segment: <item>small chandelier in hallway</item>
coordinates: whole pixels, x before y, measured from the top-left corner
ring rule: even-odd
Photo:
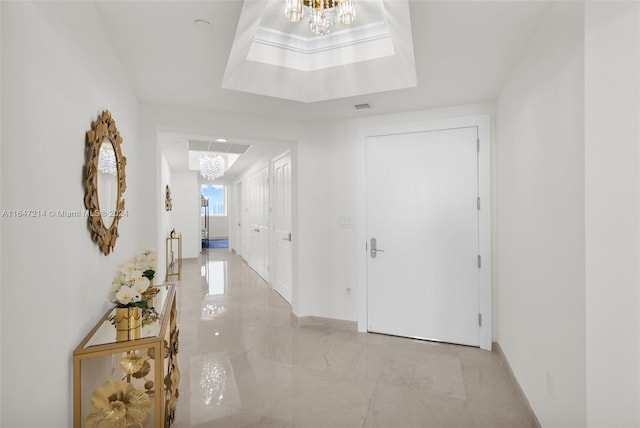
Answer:
[[[226,164],[224,158],[220,155],[211,156],[207,154],[200,157],[200,172],[203,177],[209,180],[213,181],[223,176],[225,171]]]
[[[356,17],[355,0],[286,0],[285,15],[292,22],[300,22],[304,16],[303,5],[309,8],[311,15],[309,21],[311,31],[318,36],[322,36],[328,34],[336,22],[336,17],[342,24],[347,25],[352,23]]]

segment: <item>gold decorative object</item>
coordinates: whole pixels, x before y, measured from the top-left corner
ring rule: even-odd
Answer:
[[[152,407],[149,397],[144,391],[137,390],[130,383],[122,381],[108,381],[104,383],[93,392],[92,401],[93,407],[87,416],[86,423],[86,428],[124,428],[136,425],[141,426],[142,422],[146,419]]]
[[[169,281],[170,278],[176,276],[179,281],[181,278],[182,256],[182,234],[175,234],[175,230],[172,230],[170,236],[166,238],[165,258],[166,270],[165,281]]]
[[[179,330],[176,328],[174,328],[171,333],[171,339],[170,337],[171,342],[170,351],[170,356],[171,356],[178,353],[179,345]]]
[[[176,353],[178,332],[177,323],[176,285],[171,284],[164,286],[160,286],[158,322],[145,326],[140,337],[135,340],[116,340],[115,309],[110,309],[76,348],[73,353],[73,428],[95,428],[156,427],[169,428],[170,422],[174,420],[178,396],[178,387],[180,375]],[[91,398],[91,393],[85,387],[92,382],[84,381],[83,377],[92,373],[83,373],[85,361],[110,355],[116,356],[123,371],[118,375],[112,372],[111,377],[126,385],[131,384],[134,390],[145,393],[152,404],[148,418],[141,423],[133,423],[129,409],[135,413],[137,402],[134,395],[129,395],[129,391],[121,387],[121,394],[112,391],[118,388],[111,387],[112,392],[106,393],[102,387],[95,391],[102,398],[93,400],[94,406],[84,404],[85,399]],[[170,389],[166,388],[164,380],[167,374],[171,374],[168,378]],[[104,334],[109,330],[113,334]]]
[[[141,335],[142,315],[142,309],[138,307],[116,307],[115,322],[116,320],[116,337],[118,341],[139,339]]]
[[[107,256],[113,249],[118,236],[118,227],[119,219],[125,214],[123,194],[126,189],[126,178],[125,173],[126,157],[122,155],[121,149],[122,139],[110,112],[105,110],[92,125],[91,129],[86,134],[86,146],[87,161],[84,172],[85,182],[85,191],[84,204],[89,213],[88,218],[88,225],[93,241],[97,243],[101,251]]]
[[[151,366],[149,362],[150,358],[145,359],[139,354],[132,350],[125,355],[120,362],[121,367],[125,375],[122,380],[125,381],[130,382],[134,379],[142,379],[145,381],[144,386],[147,394],[155,392],[153,390],[154,382],[145,378],[151,373]]]
[[[169,346],[168,342],[164,339],[163,346],[163,354],[162,358],[164,359],[168,358],[169,354]],[[155,348],[151,347],[153,348],[149,348],[147,352],[149,357],[152,359],[155,359]]]
[[[143,292],[140,299],[148,302],[147,307],[152,307],[154,306],[153,299],[158,292],[157,289],[152,286]]]
[[[165,422],[165,426],[170,426],[175,419],[175,415],[177,407],[177,402],[179,395],[179,391],[178,389],[181,377],[177,357],[177,352],[173,353],[172,354],[169,359],[169,363],[168,372],[164,379],[166,397]]]
[[[148,361],[144,361],[142,366],[139,370],[132,374],[133,377],[138,379],[143,378],[144,378],[150,373],[151,367]]]
[[[171,211],[172,209],[172,205],[171,192],[168,184],[166,185],[165,194],[165,207],[166,211]]]
[[[134,352],[130,352],[120,361],[121,368],[123,369],[124,373],[128,375],[132,375],[142,369],[145,362],[143,357]]]
[[[166,418],[165,425],[170,426],[174,421],[177,407],[177,403],[179,396],[178,386],[180,381],[180,372],[176,362],[171,362],[172,366],[172,369],[165,379],[165,384],[167,395],[166,408],[165,412]],[[175,355],[173,358],[176,359]]]
[[[165,426],[170,426],[175,419],[175,415],[177,407],[177,402],[179,395],[180,370],[179,369],[177,356],[179,344],[178,343],[179,331],[174,315],[177,315],[177,307],[171,307],[171,318],[169,336],[169,349],[167,373],[164,379],[165,389]]]

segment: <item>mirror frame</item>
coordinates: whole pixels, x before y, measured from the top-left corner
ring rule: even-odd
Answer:
[[[88,213],[88,227],[91,233],[92,240],[96,242],[102,252],[107,255],[114,249],[118,234],[118,222],[125,212],[124,208],[125,202],[122,196],[126,189],[126,176],[125,171],[126,159],[121,150],[122,139],[110,112],[106,109],[91,126],[91,130],[86,132],[86,162],[84,175],[85,191],[84,203]],[[98,194],[98,162],[101,146],[105,139],[112,144],[116,158],[117,178],[117,193],[116,208],[111,225],[107,228],[104,222],[99,203]]]

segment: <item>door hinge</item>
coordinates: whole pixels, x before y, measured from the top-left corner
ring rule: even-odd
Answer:
[[[480,328],[482,325],[482,315],[480,312],[478,315],[478,322]]]
[[[477,209],[480,210],[481,208],[480,197],[477,197]]]
[[[478,259],[477,260],[478,264],[478,268],[481,268],[481,257],[482,256],[478,255]]]
[[[478,154],[480,150],[480,140],[481,139],[477,138],[477,150]]]

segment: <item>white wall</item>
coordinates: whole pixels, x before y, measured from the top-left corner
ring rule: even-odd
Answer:
[[[197,172],[192,172],[180,173],[172,172],[172,196],[173,202],[172,227],[175,227],[176,233],[182,234],[182,258],[193,258],[199,256],[201,247],[200,226],[200,193],[198,181]]]
[[[8,210],[31,209],[84,211],[83,166],[85,162],[85,133],[104,108],[111,111],[124,140],[122,150],[127,159],[127,189],[124,196],[128,213],[120,222],[120,236],[111,255],[105,257],[91,240],[85,218],[66,218],[51,216],[36,218],[2,218],[1,324],[2,350],[2,412],[0,425],[4,427],[70,427],[72,423],[72,351],[108,308],[106,295],[117,265],[153,243],[142,239],[150,225],[143,216],[146,194],[142,185],[145,172],[138,144],[138,106],[93,3],[1,2],[2,26],[2,121],[1,208]]]
[[[585,385],[584,196],[584,94],[583,7],[581,3],[559,2],[551,6],[531,42],[500,92],[496,105],[497,247],[497,281],[493,287],[498,296],[499,342],[542,425],[546,427],[581,427],[585,425]]]
[[[0,385],[2,385],[2,354],[3,356],[2,347],[2,342],[0,339]],[[2,196],[2,184],[3,182],[2,175],[0,172],[0,210],[4,206]],[[2,123],[2,104],[0,101],[0,142],[2,139],[3,134]],[[2,61],[2,57],[0,54],[0,94],[1,92],[1,86],[3,72]],[[2,389],[0,386],[0,425],[2,420]],[[4,271],[3,270],[2,245],[0,245],[0,272]],[[4,34],[2,28],[3,28],[2,21],[3,23],[2,14],[2,7],[0,7],[0,34]],[[2,276],[0,273],[0,308],[2,308]],[[2,144],[0,144],[0,165],[2,165]],[[0,237],[2,237],[2,225],[3,223],[0,219]],[[2,330],[2,318],[0,315],[0,333]],[[2,49],[0,45],[0,53]]]
[[[215,239],[228,238],[230,229],[229,222],[229,216],[209,216],[209,239]],[[232,201],[228,197],[227,204],[228,204]],[[227,187],[227,192],[231,192],[231,189]],[[229,211],[229,207],[227,207],[227,211]]]
[[[299,203],[298,210],[299,276],[304,279],[298,293],[297,315],[302,316],[310,315],[356,321],[357,317],[356,229],[341,229],[339,225],[340,217],[356,218],[356,128],[353,123],[325,123],[314,128],[312,134],[299,144],[298,164],[293,167],[298,168]],[[351,288],[351,294],[347,294],[347,288]]]
[[[586,2],[585,67],[585,103],[586,137],[585,141],[586,185],[586,332],[587,427],[640,427],[640,393],[639,389],[640,367],[640,285],[639,276],[640,254],[639,246],[640,218],[639,118],[640,70],[640,4],[636,2]]]
[[[172,225],[173,210],[167,211],[165,207],[165,186],[168,184],[172,192],[172,201],[173,199],[173,188],[171,170],[168,161],[162,152],[158,153],[159,165],[158,173],[159,177],[158,184],[157,200],[155,204],[157,212],[161,214],[157,215],[156,236],[157,259],[158,261],[157,267],[156,284],[160,284],[164,282],[166,274],[166,237],[170,236]],[[150,220],[152,223],[156,216],[152,216]]]
[[[555,3],[501,93],[497,103],[497,203],[499,326],[500,344],[544,427],[636,427],[640,425],[640,150],[640,105],[640,5],[636,2]]]

